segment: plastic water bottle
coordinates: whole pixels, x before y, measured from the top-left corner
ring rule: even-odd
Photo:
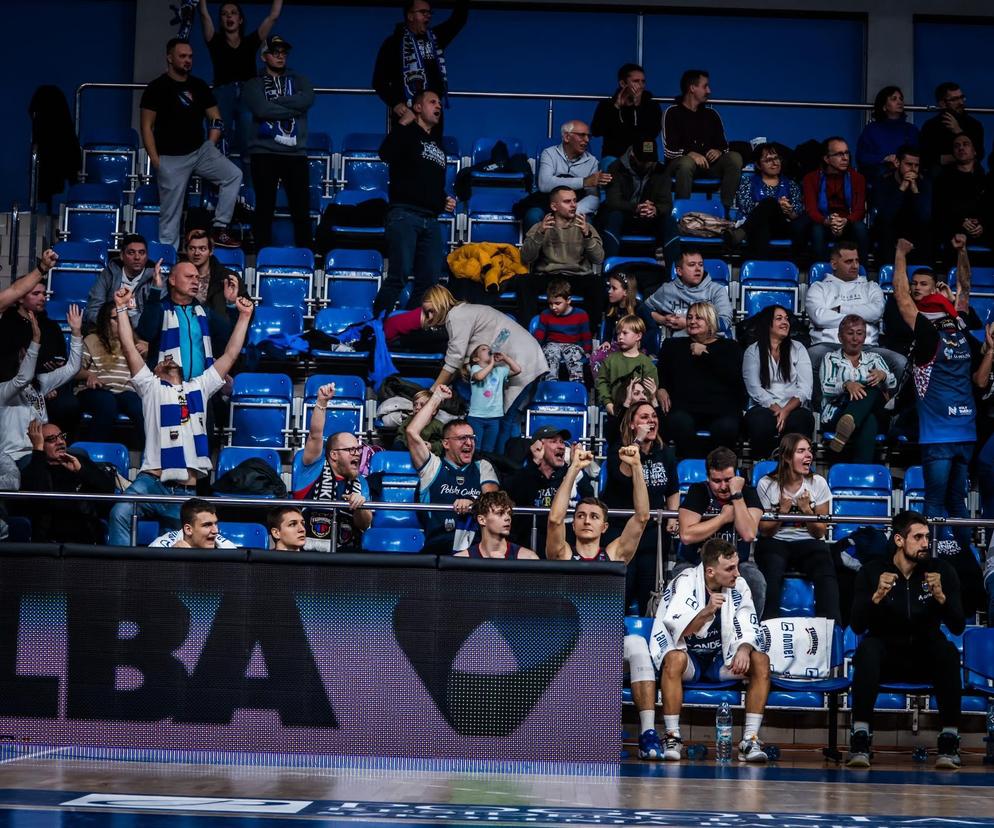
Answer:
[[[732,754],[732,716],[727,702],[722,702],[719,706],[716,713],[716,761],[721,764],[730,762]]]
[[[498,333],[494,341],[491,346],[491,353],[500,353],[504,345],[510,337],[510,331],[506,328],[502,328]]]

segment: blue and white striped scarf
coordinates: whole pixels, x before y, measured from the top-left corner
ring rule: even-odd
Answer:
[[[208,474],[212,468],[206,431],[206,401],[199,383],[186,382],[176,385],[160,380],[159,401],[160,453],[161,482],[186,482],[190,468],[204,475]]]
[[[173,362],[183,368],[183,376],[185,380],[191,379],[191,366],[185,366],[182,362],[180,333],[179,314],[174,303],[169,298],[164,298],[162,303],[163,309],[163,318],[159,349],[159,360],[163,361],[167,356],[172,358]],[[203,306],[196,302],[192,305],[194,317],[199,327],[203,345],[204,359],[204,370],[214,363],[208,320]]]

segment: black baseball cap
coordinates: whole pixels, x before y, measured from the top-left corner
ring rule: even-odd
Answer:
[[[642,140],[634,143],[631,149],[633,157],[641,163],[658,162],[658,151],[654,140]]]
[[[266,39],[263,43],[261,52],[264,54],[279,49],[290,51],[293,45],[278,35],[273,35]]]
[[[558,429],[553,426],[543,426],[533,435],[534,439],[553,439],[557,437],[561,437],[565,440],[569,440],[571,438],[571,434],[568,430],[562,429]]]

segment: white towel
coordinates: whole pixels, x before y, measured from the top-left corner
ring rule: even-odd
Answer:
[[[663,594],[654,620],[649,646],[652,659],[657,670],[661,667],[663,659],[670,650],[687,650],[684,631],[707,603],[709,594],[705,584],[703,563],[692,569],[686,569],[670,582]],[[740,646],[745,643],[759,650],[758,643],[762,638],[750,589],[743,578],[739,576],[734,586],[723,590],[725,600],[718,615],[721,631],[723,664],[728,668]],[[710,627],[710,623],[697,633],[702,636]]]
[[[798,679],[816,679],[828,677],[831,672],[831,654],[834,631],[834,619],[812,617],[787,617],[772,619],[761,624],[761,650],[769,654],[772,672],[785,678]]]

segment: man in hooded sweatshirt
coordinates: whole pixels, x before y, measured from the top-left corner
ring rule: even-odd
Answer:
[[[618,256],[623,234],[650,235],[655,238],[657,246],[665,249],[668,238],[675,247],[674,255],[679,248],[679,231],[666,232],[673,225],[671,215],[672,202],[670,181],[658,162],[658,152],[654,139],[639,139],[617,160],[609,167],[611,181],[606,190],[606,199],[600,211],[605,257]]]
[[[719,331],[727,335],[732,325],[733,311],[727,287],[712,280],[705,270],[702,251],[694,247],[684,247],[677,259],[675,269],[677,278],[663,285],[645,301],[645,306],[651,313],[653,320],[670,331],[672,336],[681,337],[686,335],[686,315],[688,307],[697,302],[708,302],[714,305],[719,319]]]

